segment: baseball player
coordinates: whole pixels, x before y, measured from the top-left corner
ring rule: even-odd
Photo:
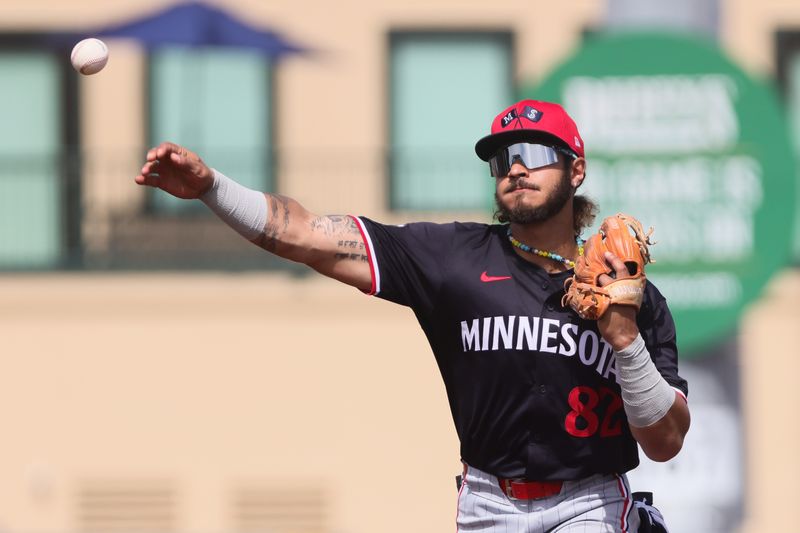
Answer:
[[[594,219],[594,204],[575,193],[586,177],[584,145],[575,123],[560,105],[527,99],[502,111],[492,123],[491,134],[477,141],[476,152],[488,165],[495,181],[498,224],[469,223],[385,225],[361,216],[315,216],[291,198],[250,190],[208,166],[194,152],[168,142],[151,149],[135,183],[161,189],[179,198],[200,199],[226,223],[257,246],[371,294],[412,308],[429,341],[443,379],[460,443],[463,477],[458,498],[457,532],[637,532],[639,520],[625,473],[638,465],[637,444],[653,460],[666,461],[678,454],[689,426],[686,382],[678,374],[674,323],[664,298],[648,280],[640,308],[614,304],[597,320],[586,320],[562,304],[564,286],[584,248],[580,233]],[[625,264],[613,254],[604,255],[614,274],[600,277],[601,286],[631,276]]]

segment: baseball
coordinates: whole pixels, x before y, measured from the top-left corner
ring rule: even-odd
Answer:
[[[76,71],[82,74],[87,75],[95,74],[104,68],[108,60],[108,48],[104,42],[95,38],[87,38],[77,43],[72,50],[71,55],[71,62]]]

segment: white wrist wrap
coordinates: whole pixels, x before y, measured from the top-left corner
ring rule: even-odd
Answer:
[[[642,337],[639,335],[630,345],[619,352],[615,352],[618,381],[621,387],[624,409],[630,424],[636,427],[647,427],[658,421],[666,415],[675,400],[675,392],[659,373],[651,359]]]
[[[267,219],[268,210],[266,198],[263,193],[245,187],[236,182],[212,168],[214,179],[213,186],[199,199],[204,203],[220,218],[235,230],[249,240],[253,240],[263,232]]]

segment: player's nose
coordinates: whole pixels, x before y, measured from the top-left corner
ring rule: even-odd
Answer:
[[[514,162],[511,167],[509,171],[508,176],[513,179],[525,178],[529,176],[530,172],[522,163],[518,162]]]

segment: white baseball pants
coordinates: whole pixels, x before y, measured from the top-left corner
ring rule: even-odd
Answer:
[[[459,494],[457,518],[457,533],[479,532],[484,533],[635,533],[639,525],[638,513],[634,509],[631,493],[626,476],[616,474],[596,475],[577,481],[567,481],[558,495],[536,500],[511,500],[502,491],[496,477],[467,465]]]

